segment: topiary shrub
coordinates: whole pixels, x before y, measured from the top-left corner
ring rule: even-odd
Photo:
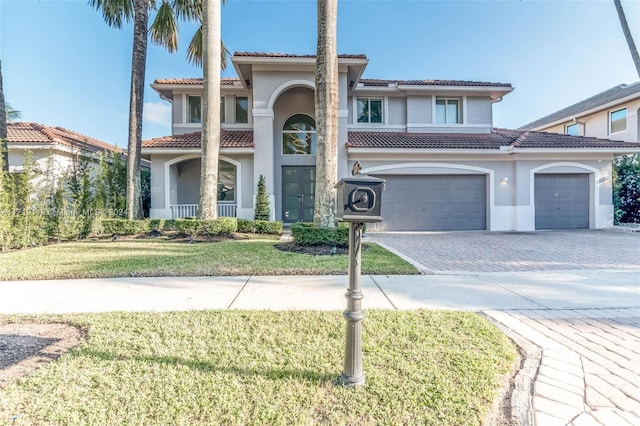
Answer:
[[[281,235],[283,227],[283,223],[278,221],[256,220],[238,219],[238,232],[249,233],[270,234]]]
[[[340,223],[338,227],[332,228],[317,227],[312,223],[296,223],[291,226],[291,231],[294,243],[300,245],[332,245],[344,247],[348,246],[349,238],[349,228],[347,223]]]
[[[255,210],[254,219],[259,220],[268,221],[270,218],[270,211],[268,195],[267,195],[265,183],[265,177],[262,175],[260,175],[259,180],[257,187],[256,203]]]

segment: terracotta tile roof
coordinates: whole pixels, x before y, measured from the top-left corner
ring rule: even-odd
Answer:
[[[423,80],[393,80],[371,79],[361,79],[360,82],[366,87],[386,87],[390,85],[428,86],[440,86],[473,87],[501,87],[510,88],[513,86],[508,83],[497,83],[477,81],[451,80],[433,80],[429,79]]]
[[[498,129],[493,129],[491,133],[478,134],[456,133],[418,133],[396,132],[375,132],[353,131],[348,132],[347,148],[400,149],[458,149],[462,150],[475,149],[497,150],[501,147],[528,148],[535,149],[546,148],[569,149],[609,149],[613,148],[628,149],[640,151],[640,144],[628,142],[607,140],[587,137],[571,136],[552,133]]]
[[[21,122],[7,123],[7,134],[9,143],[26,143],[49,144],[53,145],[57,144],[89,150],[94,152],[101,151],[110,151],[124,153],[124,150],[118,147],[85,135],[60,127],[45,126],[39,123]]]
[[[201,149],[201,132],[193,132],[184,134],[167,136],[143,141],[142,148],[194,148]],[[221,148],[254,148],[253,137],[253,131],[249,130],[229,130],[221,129]]]
[[[171,78],[167,79],[156,79],[153,84],[181,85],[203,85],[203,78]],[[221,78],[221,85],[232,85],[236,82],[241,81],[237,78]]]
[[[527,130],[537,128],[562,120],[568,120],[582,113],[611,103],[636,94],[640,97],[640,81],[630,85],[622,84],[606,90],[588,98],[539,119],[520,127],[519,130]]]
[[[301,55],[281,53],[265,52],[235,52],[233,56],[244,57],[251,57],[274,58],[315,58],[317,55]],[[339,54],[337,58],[346,59],[367,59],[366,55],[362,54]]]

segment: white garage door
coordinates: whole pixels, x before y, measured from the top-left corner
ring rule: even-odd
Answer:
[[[386,180],[385,189],[382,195],[382,210],[383,222],[376,224],[371,224],[370,230],[419,231],[473,230],[486,230],[486,179],[484,175],[407,175],[397,176],[378,176]]]
[[[589,225],[589,189],[588,174],[536,174],[535,179],[535,229],[587,229]]]

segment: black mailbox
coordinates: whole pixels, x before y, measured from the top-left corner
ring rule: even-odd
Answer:
[[[337,200],[336,204],[337,208],[336,216],[337,220],[349,222],[379,222],[383,220],[381,216],[381,194],[383,190],[385,181],[382,179],[360,174],[341,179],[336,185],[337,191]]]

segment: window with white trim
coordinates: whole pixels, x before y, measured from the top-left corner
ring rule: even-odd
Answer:
[[[383,123],[383,98],[357,98],[357,123]]]
[[[627,130],[627,107],[609,112],[609,133],[612,134],[625,131]]]
[[[289,118],[285,123],[283,127],[282,138],[282,153],[285,155],[309,155],[316,154],[316,135],[315,120],[311,117],[305,114],[296,114]]]
[[[201,100],[201,96],[192,96],[188,95],[187,98],[187,123],[201,123],[202,113]]]
[[[436,98],[436,124],[462,124],[461,107],[461,100],[458,98]]]
[[[202,117],[202,100],[200,96],[187,95],[187,123],[201,123]],[[225,123],[225,97],[221,95],[220,102],[220,119],[221,123]]]
[[[235,103],[236,123],[248,123],[248,97],[243,97],[235,96]]]
[[[579,134],[579,124],[577,123],[573,123],[571,124],[567,124],[565,127],[565,134],[573,136],[578,136]]]

